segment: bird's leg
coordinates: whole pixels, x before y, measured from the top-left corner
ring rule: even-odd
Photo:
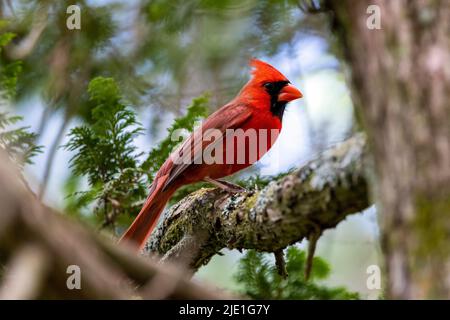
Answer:
[[[313,231],[309,234],[308,239],[308,252],[305,271],[305,280],[308,281],[312,270],[313,260],[317,242],[320,237],[322,233],[322,229],[317,224],[313,223]]]
[[[218,187],[227,192],[232,193],[236,193],[247,192],[247,189],[244,188],[236,184],[226,181],[217,179],[213,179],[209,177],[205,177],[207,178],[204,178],[204,181],[212,184]]]

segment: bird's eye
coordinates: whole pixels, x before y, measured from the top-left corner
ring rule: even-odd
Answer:
[[[272,90],[274,86],[273,83],[269,82],[265,83],[264,83],[263,87],[264,86],[266,89],[270,91],[271,90]]]

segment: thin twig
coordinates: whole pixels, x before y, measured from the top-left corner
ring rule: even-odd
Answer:
[[[288,275],[286,267],[286,262],[285,262],[283,249],[281,249],[274,252],[275,260],[278,272],[279,275],[284,279],[285,279],[289,276]]]

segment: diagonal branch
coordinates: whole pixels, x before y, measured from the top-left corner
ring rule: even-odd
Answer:
[[[362,134],[358,134],[337,146],[323,153],[320,157],[277,181],[273,181],[263,190],[234,195],[230,195],[219,189],[202,189],[190,195],[172,207],[167,213],[146,246],[146,252],[157,253],[164,256],[162,260],[173,260],[187,265],[194,270],[207,263],[211,257],[224,248],[237,249],[255,249],[260,251],[275,252],[325,229],[333,228],[348,215],[360,212],[370,205],[366,175],[366,139]]]
[[[45,206],[37,200],[35,196],[30,194],[18,179],[18,174],[5,156],[0,151],[0,298],[35,299],[63,298],[84,299],[130,299],[134,298],[215,299],[231,298],[231,295],[188,280],[185,271],[170,264],[162,266],[153,260],[136,256],[130,248],[115,245],[103,237]],[[70,274],[67,270],[72,264],[80,269],[81,289],[70,290],[67,283]],[[165,284],[164,291],[159,287],[161,283]]]

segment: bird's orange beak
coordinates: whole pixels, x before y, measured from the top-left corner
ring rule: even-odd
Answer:
[[[297,88],[290,84],[288,84],[281,90],[278,96],[278,101],[281,102],[281,101],[285,102],[289,102],[300,98],[303,96],[302,94]]]

